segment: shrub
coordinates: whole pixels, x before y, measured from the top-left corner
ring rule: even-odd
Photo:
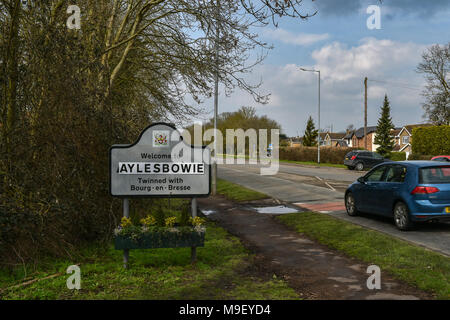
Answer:
[[[142,225],[147,226],[147,227],[156,225],[156,220],[153,216],[149,215],[145,218],[142,218],[140,221]]]
[[[177,218],[175,217],[169,217],[165,219],[165,226],[168,227],[172,227],[176,224],[177,220]]]
[[[425,127],[417,128],[413,129],[412,136],[412,150],[414,154],[425,155],[443,155],[450,154],[450,126],[434,126],[432,127]]]
[[[409,155],[408,160],[429,160],[434,156],[430,155],[422,155],[413,153]]]
[[[157,227],[158,226],[164,226],[165,224],[165,213],[163,209],[162,203],[161,202],[157,204],[156,209],[157,210],[153,210],[153,215],[155,218]]]
[[[404,152],[391,152],[389,156],[389,159],[393,161],[402,161],[406,160],[406,153]]]
[[[280,155],[279,153],[280,160],[300,161],[305,162],[317,162],[317,147],[288,147],[286,148],[280,148]],[[357,148],[347,148],[325,147],[320,147],[320,158],[322,163],[342,164],[344,160],[345,155],[349,152]]]
[[[182,226],[186,226],[189,225],[191,216],[191,209],[190,204],[189,202],[182,206],[180,211],[181,213],[180,219],[180,223]]]

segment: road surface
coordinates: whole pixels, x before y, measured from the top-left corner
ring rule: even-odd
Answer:
[[[234,164],[232,165],[219,165],[218,172],[219,177],[263,193],[275,198],[304,209],[322,212],[353,223],[382,232],[444,254],[450,257],[450,223],[433,223],[419,225],[416,230],[405,232],[397,230],[391,219],[369,215],[350,217],[346,214],[343,200],[346,187],[365,173],[339,168],[306,166],[287,164],[280,164],[278,174],[271,176],[260,176],[260,166],[245,164],[240,165]]]

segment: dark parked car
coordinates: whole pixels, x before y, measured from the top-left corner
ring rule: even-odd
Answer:
[[[350,152],[346,154],[344,161],[344,165],[345,165],[351,170],[355,169],[360,171],[366,168],[371,168],[379,164],[391,160],[383,158],[380,154],[364,150],[356,150]]]
[[[345,194],[345,203],[347,212],[350,216],[354,216],[361,212],[373,213],[394,218],[397,228],[401,230],[407,230],[411,228],[414,222],[434,220],[439,221],[450,220],[450,164],[427,161],[404,161],[381,164],[377,166],[365,175],[349,186]]]
[[[433,161],[439,161],[446,162],[450,162],[450,156],[440,155],[442,156],[436,156],[431,159]]]

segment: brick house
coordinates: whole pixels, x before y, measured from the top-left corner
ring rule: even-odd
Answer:
[[[344,142],[343,139],[346,135],[346,133],[333,133],[329,132],[327,133],[326,133],[323,139],[323,146],[329,146],[333,147],[342,146],[341,143]]]
[[[351,134],[352,147],[357,148],[365,148],[364,129],[364,127],[362,127],[354,131],[352,135]],[[371,151],[375,151],[374,144],[375,132],[377,128],[376,126],[368,126],[367,129],[367,150]]]
[[[348,146],[358,148],[365,148],[364,137],[364,126],[355,131],[350,132],[345,135],[344,140],[352,142],[347,144]],[[377,126],[367,126],[367,150],[375,152],[379,145],[375,144],[376,130]],[[398,139],[397,135],[401,132],[401,128],[396,128],[391,131],[391,136],[394,140],[396,145]],[[397,151],[394,147],[394,151]]]
[[[409,155],[412,151],[412,133],[413,129],[421,127],[427,127],[434,126],[431,124],[415,124],[413,125],[407,125],[401,128],[401,129],[395,137],[395,142],[396,146],[395,147],[395,151],[404,152],[405,152],[408,158]]]
[[[353,146],[353,142],[352,138],[353,136],[355,131],[353,130],[347,130],[345,136],[343,137],[343,141],[345,141],[345,145],[348,147],[352,147]]]
[[[297,137],[289,139],[289,146],[292,147],[301,147],[303,144],[303,137]]]

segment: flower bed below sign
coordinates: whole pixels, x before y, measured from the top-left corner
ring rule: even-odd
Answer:
[[[189,228],[190,232],[185,228],[181,231],[176,228],[170,228],[170,229],[147,232],[136,234],[119,234],[115,236],[115,250],[134,249],[170,248],[187,247],[204,247],[205,229],[203,228]]]

